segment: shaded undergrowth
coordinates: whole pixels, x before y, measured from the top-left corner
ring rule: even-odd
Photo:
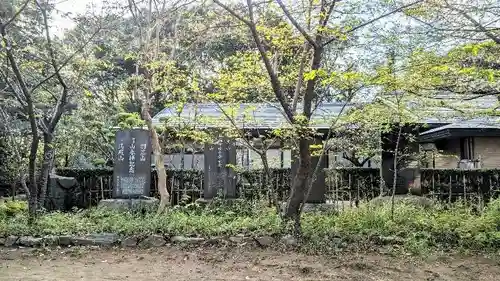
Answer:
[[[378,206],[364,206],[360,208],[347,210],[340,213],[304,213],[302,220],[303,246],[320,251],[337,247],[347,244],[365,243],[378,244],[396,244],[411,252],[422,253],[431,249],[443,248],[485,251],[500,249],[500,200],[496,200],[487,205],[479,214],[473,212],[466,206],[458,203],[452,206],[437,206],[433,208],[425,208],[403,203],[396,204],[394,220],[392,219],[390,207],[386,205]],[[149,212],[122,212],[96,208],[68,213],[55,212],[42,215],[33,224],[29,224],[24,202],[4,202],[0,207],[0,236],[15,235],[29,235],[33,236],[98,233],[110,232],[125,235],[145,235],[159,233],[169,236],[176,235],[209,237],[242,234],[250,236],[278,236],[284,234],[278,217],[273,208],[247,202],[229,205],[219,204],[204,208],[195,204],[170,209],[166,214],[159,216]]]

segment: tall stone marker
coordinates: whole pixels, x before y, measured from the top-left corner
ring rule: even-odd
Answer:
[[[226,198],[236,198],[236,176],[234,170],[230,165],[236,165],[236,147],[234,141],[225,138],[214,144],[205,144],[204,167],[204,199],[212,199],[218,195],[219,190],[222,190],[222,195]]]
[[[116,133],[115,149],[113,198],[138,198],[142,196],[149,196],[150,192],[151,174],[151,145],[150,134],[148,130],[140,129],[132,129],[128,130],[121,130]]]

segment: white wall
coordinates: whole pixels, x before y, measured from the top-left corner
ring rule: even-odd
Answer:
[[[164,162],[166,167],[176,169],[197,169],[204,170],[204,154],[183,154],[178,153],[176,154],[171,154],[165,155],[165,160]],[[237,166],[256,169],[263,168],[262,162],[260,156],[254,151],[248,151],[245,149],[237,149],[236,158],[237,162]],[[339,166],[344,167],[349,167],[353,166],[351,162],[343,158],[343,152],[330,152],[328,160],[329,160],[328,167],[335,167]],[[281,150],[277,149],[271,149],[267,151],[268,162],[271,168],[281,168]],[[291,168],[291,150],[284,150],[283,153],[284,162],[283,168]],[[363,167],[371,167],[375,168],[380,166],[379,161],[372,159],[365,163]],[[182,157],[184,157],[184,167],[181,167]]]
[[[166,167],[173,169],[197,169],[204,170],[204,154],[183,154],[177,153],[175,154],[166,154],[164,161]],[[237,149],[236,157],[237,165],[241,167],[258,169],[263,167],[260,156],[256,152],[246,149]],[[267,151],[267,156],[269,164],[271,168],[281,168],[281,151],[277,149],[272,149]],[[291,150],[284,150],[284,168],[290,168],[291,164]],[[184,161],[184,167],[182,167],[182,161]]]

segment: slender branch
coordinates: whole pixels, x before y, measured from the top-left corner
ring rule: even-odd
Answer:
[[[445,32],[483,32],[484,34],[484,31],[479,29],[480,28],[471,29],[473,28],[444,28],[435,26],[431,23],[425,21],[417,17],[412,15],[407,15],[411,18],[424,25],[428,26],[428,27],[438,31]],[[490,28],[487,28],[488,31],[496,31],[500,30],[500,27],[494,27]]]
[[[18,93],[10,82],[6,74],[2,71],[0,72],[4,80],[7,85],[7,88],[9,88],[18,102],[20,103],[22,107],[26,108],[27,105],[25,100],[23,99],[22,94]]]
[[[321,25],[323,28],[326,27],[327,24],[330,18],[330,17],[334,10],[336,3],[341,0],[333,0],[333,1],[330,5],[328,10],[326,14],[322,24]]]
[[[425,0],[418,0],[416,1],[411,3],[400,7],[377,17],[367,21],[344,32],[344,34],[348,34],[353,32],[364,27],[373,23],[381,19],[391,15],[399,12],[410,7],[420,3],[424,1]],[[338,37],[333,37],[325,42],[322,46],[325,46],[329,44],[338,39]]]
[[[67,101],[68,91],[68,87],[61,75],[55,56],[55,54],[51,38],[49,31],[48,19],[46,10],[38,0],[36,2],[37,7],[40,9],[42,15],[45,32],[45,36],[47,41],[47,49],[49,53],[51,64],[55,72],[55,76],[62,88],[62,93],[57,102],[56,107],[49,123],[48,130],[50,133],[53,131],[63,112],[64,106]]]
[[[288,120],[293,123],[294,119],[294,115],[289,106],[282,91],[281,84],[278,78],[277,74],[274,70],[258,33],[255,24],[253,11],[252,0],[247,0],[248,9],[250,21],[249,27],[253,38],[256,44],[269,76],[273,90],[275,94],[285,113]]]
[[[314,48],[318,48],[319,46],[318,42],[315,41],[300,25],[291,14],[290,12],[281,0],[276,0],[276,1],[286,16],[290,21],[292,24],[304,37]]]
[[[305,65],[309,51],[309,46],[305,47],[305,52],[302,57],[299,68],[299,72],[298,74],[297,81],[292,102],[292,111],[295,112],[297,107],[297,105],[300,95],[301,89],[303,82],[303,80]]]
[[[459,13],[468,20],[477,28],[481,31],[487,36],[495,42],[495,43],[500,44],[500,37],[497,36],[476,20],[464,11],[457,8],[447,3],[447,5],[450,9],[455,11]]]
[[[70,63],[74,57],[78,54],[91,42],[100,31],[100,28],[94,32],[87,41],[68,57],[59,65],[58,66],[52,74],[46,77],[37,83],[36,85],[31,88],[31,92],[33,92],[44,84],[51,79],[55,77],[60,73],[60,71]]]
[[[20,87],[25,99],[30,99],[29,95],[29,91],[20,70],[18,65],[15,59],[12,51],[12,47],[9,40],[7,38],[6,30],[4,25],[0,22],[0,33],[2,36],[2,40],[5,46],[6,55],[13,72],[17,79]]]
[[[55,77],[57,74],[59,72],[66,66],[83,48],[81,48],[68,57],[66,60],[61,63],[54,73],[46,77],[40,81],[34,86],[31,88],[31,92],[33,92],[44,84],[48,81]]]
[[[250,26],[254,25],[254,23],[245,19],[245,18],[237,13],[226,5],[222,3],[218,0],[214,0],[214,4],[215,3],[231,14],[231,15],[247,25]]]
[[[20,14],[27,6],[30,1],[31,0],[26,0],[22,5],[18,11],[14,14],[12,18],[7,21],[6,23],[2,24],[0,23],[3,27],[3,28],[7,28]]]

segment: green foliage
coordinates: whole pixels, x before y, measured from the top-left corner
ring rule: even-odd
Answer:
[[[474,112],[470,112],[471,115],[489,114],[491,112],[482,112],[475,107],[469,108],[468,103],[460,102],[460,100],[470,100],[470,98],[488,96],[497,97],[499,88],[497,81],[500,76],[500,72],[498,68],[500,49],[499,45],[492,41],[481,41],[483,42],[458,45],[444,55],[437,52],[416,50],[409,59],[410,62],[399,86],[403,89],[416,93],[423,97],[430,98],[440,94],[445,90],[455,94],[458,101],[456,104],[450,101],[438,106],[445,107],[449,107],[468,112],[474,109]],[[496,107],[496,104],[492,104],[491,107]]]
[[[474,214],[464,205],[456,204],[446,209],[439,206],[432,208],[426,208],[402,202],[396,204],[394,220],[389,205],[364,205],[357,209],[349,209],[337,214],[327,213],[305,213],[302,220],[304,245],[322,251],[328,250],[333,240],[341,238],[345,243],[400,244],[407,251],[420,254],[439,248],[489,251],[500,247],[500,199],[488,204],[481,215]],[[248,235],[277,235],[282,233],[280,221],[274,210],[259,204],[253,205],[243,201],[230,203],[218,201],[204,208],[197,205],[171,208],[165,215],[157,216],[151,213],[132,213],[112,211],[103,209],[94,209],[71,213],[53,213],[44,215],[32,225],[29,225],[25,211],[11,212],[7,215],[0,216],[0,235],[33,235],[38,236],[47,235],[80,234],[107,232],[113,232],[125,235],[145,235],[155,233],[161,233],[165,235],[210,236],[243,234]],[[17,210],[17,206],[9,208]]]
[[[121,112],[123,113],[119,113],[117,117],[117,121],[118,125],[122,128],[128,128],[141,127],[144,125],[144,121],[141,118],[139,114],[135,112],[133,113]]]
[[[9,201],[0,202],[0,218],[3,219],[10,218],[21,214],[26,213],[28,206],[27,207],[27,202],[23,201],[17,201],[7,200]]]

